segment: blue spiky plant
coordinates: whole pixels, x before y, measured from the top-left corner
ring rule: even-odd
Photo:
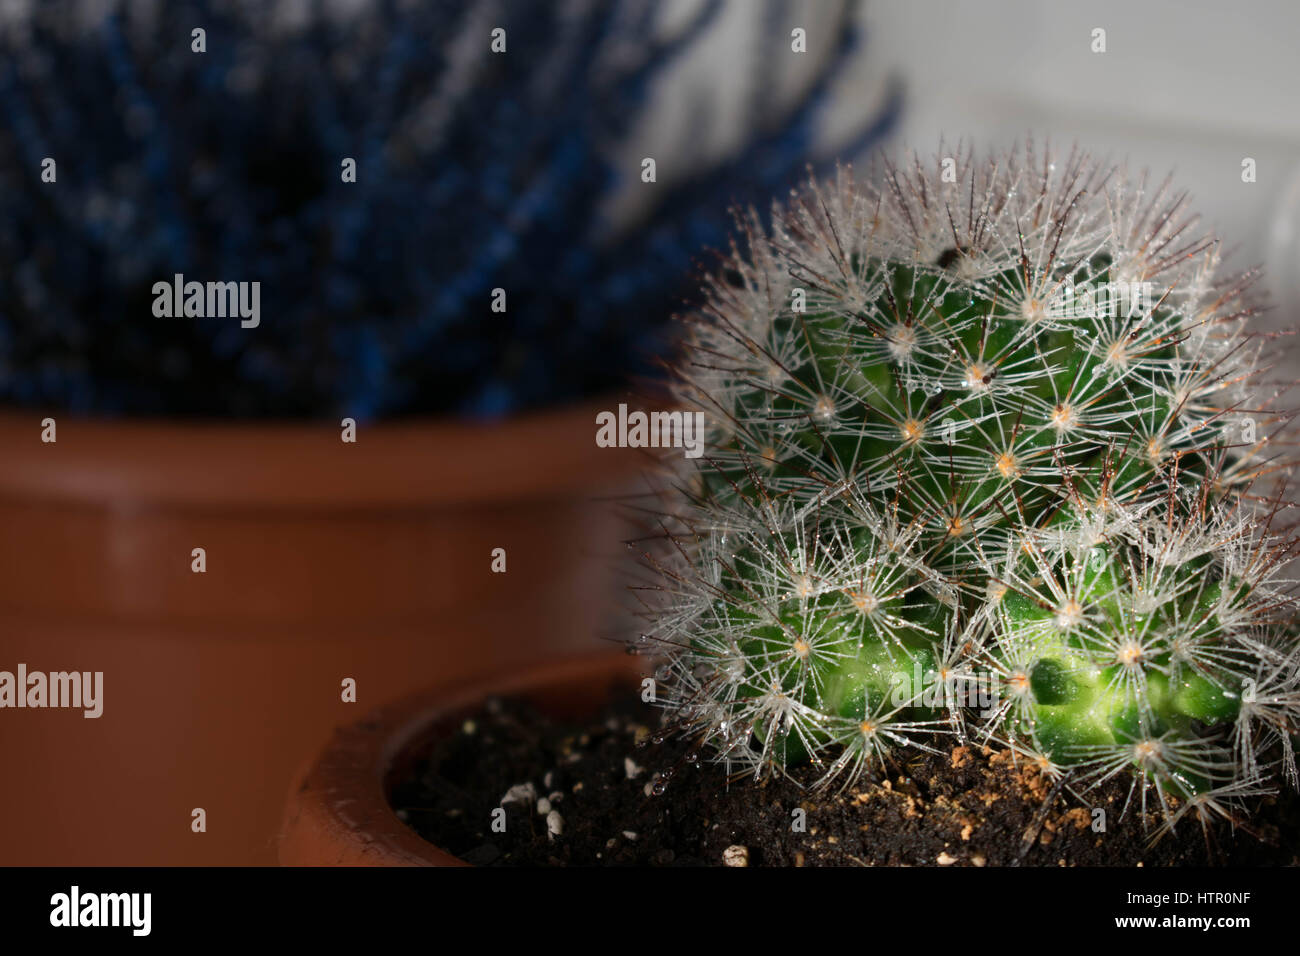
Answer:
[[[0,24],[0,402],[104,414],[376,417],[429,412],[502,413],[612,388],[657,349],[694,253],[725,235],[728,204],[787,187],[808,159],[822,105],[860,39],[851,5],[827,26],[835,42],[800,98],[749,126],[738,151],[722,159],[663,169],[649,213],[624,228],[613,229],[605,215],[611,197],[640,171],[624,153],[656,82],[708,30],[721,4],[704,1],[682,26],[665,35],[654,3],[305,3],[198,0],[96,4],[50,0]],[[152,283],[178,273],[202,281],[260,280],[265,321],[252,334],[236,324],[153,319],[150,309]],[[896,95],[854,135],[850,150],[881,135],[897,110]],[[788,12],[775,3],[767,32],[788,36]],[[57,160],[57,184],[41,183],[41,162]],[[357,182],[341,182],[342,158],[357,161]],[[507,312],[490,311],[495,288],[508,291]],[[206,53],[192,51],[191,30],[206,30]],[[506,52],[491,51],[492,30],[506,30]]]
[[[1292,746],[1300,721],[1300,652],[1295,603],[1280,570],[1291,551],[1282,490],[1293,464],[1278,440],[1280,387],[1268,384],[1276,342],[1251,330],[1251,275],[1223,272],[1218,241],[1200,232],[1171,185],[1132,177],[1080,154],[1043,153],[1032,145],[981,161],[968,149],[880,164],[861,182],[844,168],[775,211],[769,232],[751,215],[723,267],[706,281],[706,306],[690,315],[687,342],[675,366],[677,399],[710,423],[709,451],[678,472],[660,519],[662,547],[648,547],[643,643],[666,652],[664,700],[672,727],[734,770],[848,787],[910,751],[940,751],[961,741],[998,742],[1080,793],[1113,778],[1128,779],[1130,801],[1174,824],[1183,815],[1236,817],[1253,796],[1297,779]]]

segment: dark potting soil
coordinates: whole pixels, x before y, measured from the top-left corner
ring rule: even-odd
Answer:
[[[1160,818],[1133,805],[1121,815],[1129,792],[1128,779],[1114,779],[1081,802],[1009,751],[977,746],[955,747],[943,756],[918,753],[875,781],[826,795],[806,788],[813,775],[754,784],[749,778],[728,781],[721,765],[688,759],[688,741],[652,742],[657,713],[624,700],[611,702],[603,712],[583,724],[556,723],[519,701],[490,701],[484,710],[444,736],[394,790],[392,802],[400,817],[425,839],[475,865],[754,865],[783,866],[852,865],[1062,866],[1081,865],[1294,865],[1300,862],[1300,810],[1296,800],[1264,798],[1249,821],[1253,835],[1224,823],[1205,832],[1195,818],[1180,820],[1175,833],[1150,844]],[[1105,809],[1105,832],[1094,832],[1093,808]],[[654,785],[664,770],[672,770],[665,787]],[[802,831],[795,824],[798,809],[804,810]]]

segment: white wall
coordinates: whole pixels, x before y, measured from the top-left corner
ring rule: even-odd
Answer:
[[[1294,321],[1300,307],[1300,91],[1300,5],[1291,0],[1139,0],[1090,0],[1086,3],[997,0],[961,2],[883,0],[865,13],[874,35],[871,71],[893,69],[907,79],[909,99],[899,138],[927,146],[944,136],[965,136],[990,145],[1006,143],[1030,131],[1066,146],[1075,143],[1161,174],[1172,170],[1210,226],[1240,251],[1231,260],[1240,267],[1267,261],[1269,284]],[[1242,158],[1257,160],[1257,182],[1241,182]],[[1091,52],[1093,28],[1106,29],[1107,53]]]

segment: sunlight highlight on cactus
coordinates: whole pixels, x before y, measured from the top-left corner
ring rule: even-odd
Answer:
[[[1030,144],[984,161],[967,149],[881,165],[860,182],[845,168],[831,182],[814,182],[774,212],[770,233],[751,214],[725,263],[709,280],[674,372],[678,399],[710,420],[709,452],[676,476],[646,555],[645,642],[668,652],[664,694],[674,730],[692,735],[729,768],[761,776],[810,763],[821,786],[851,786],[904,748],[940,750],[965,740],[1010,746],[1080,791],[1122,773],[1131,775],[1130,803],[1162,812],[1169,826],[1189,812],[1232,817],[1254,795],[1297,780],[1291,741],[1300,717],[1300,647],[1284,565],[1293,549],[1281,515],[1291,460],[1278,438],[1283,387],[1269,382],[1270,338],[1252,330],[1251,275],[1223,272],[1218,240],[1200,232],[1171,184]]]

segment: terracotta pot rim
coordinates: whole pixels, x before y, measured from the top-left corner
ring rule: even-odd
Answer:
[[[491,422],[438,418],[359,426],[356,444],[343,444],[338,422],[230,422],[84,419],[57,414],[57,443],[41,441],[42,412],[0,411],[0,447],[5,448],[5,467],[0,469],[0,499],[72,501],[84,505],[166,508],[404,508],[549,499],[591,486],[593,473],[614,481],[629,478],[647,463],[637,451],[596,446],[595,414],[629,398],[613,395]]]
[[[388,800],[393,778],[440,729],[478,710],[489,697],[528,696],[573,686],[626,681],[629,685],[648,668],[645,659],[607,651],[526,667],[520,671],[426,691],[375,710],[357,723],[337,730],[326,748],[297,775],[288,797],[279,842],[279,857],[282,865],[320,864],[410,866],[470,866],[450,853],[420,838],[397,817]]]

